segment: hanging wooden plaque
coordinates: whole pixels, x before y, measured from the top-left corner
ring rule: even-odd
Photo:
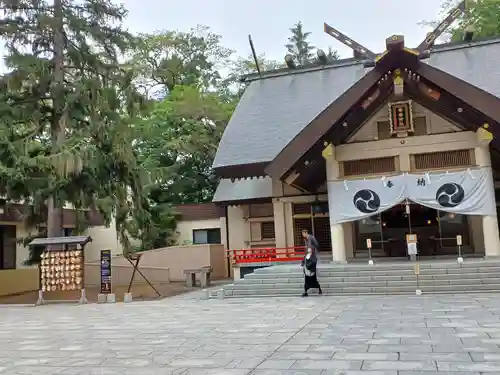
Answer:
[[[402,101],[389,103],[389,112],[390,128],[391,134],[398,134],[412,132],[414,131],[414,128],[412,112],[412,103],[410,99],[406,101]]]

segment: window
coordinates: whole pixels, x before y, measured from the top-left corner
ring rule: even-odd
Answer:
[[[193,244],[220,244],[221,242],[221,233],[219,228],[215,228],[211,229],[197,229],[193,230]]]
[[[275,229],[274,222],[262,222],[261,225],[261,237],[263,240],[274,239],[275,239]]]

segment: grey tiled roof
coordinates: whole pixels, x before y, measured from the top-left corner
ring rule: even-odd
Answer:
[[[272,198],[272,182],[271,178],[267,177],[266,178],[239,180],[232,182],[228,179],[222,179],[219,184],[214,195],[213,201],[214,203],[231,201],[236,201],[261,198]]]
[[[500,39],[490,41],[478,42],[470,46],[452,47],[442,47],[433,53],[430,58],[426,62],[430,65],[457,77],[493,95],[500,97]]]
[[[269,162],[308,124],[324,109],[348,89],[366,73],[362,65],[351,60],[321,69],[300,71],[289,74],[283,74],[252,81],[246,90],[231,119],[224,133],[213,164],[213,168],[261,162]],[[438,46],[426,62],[435,67],[458,77],[490,93],[500,97],[500,40],[490,40],[469,45],[449,46]]]
[[[340,68],[332,68],[308,72],[304,72],[259,80],[251,82],[242,97],[223,135],[213,164],[214,168],[227,166],[270,161],[310,122],[333,101],[346,91],[353,83],[363,77],[365,70],[362,65],[351,65]]]

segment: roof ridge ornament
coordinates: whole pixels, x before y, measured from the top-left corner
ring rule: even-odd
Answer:
[[[464,14],[467,8],[467,0],[462,0],[455,8],[451,9],[447,16],[434,30],[427,34],[426,38],[422,41],[416,49],[420,54],[422,54],[430,50],[436,41],[454,21]]]
[[[355,57],[364,58],[368,60],[372,60],[376,58],[376,54],[370,50],[336,29],[324,22],[324,32],[333,37],[342,43],[349,47],[354,51]]]
[[[386,39],[386,51],[378,55],[333,27],[324,22],[324,32],[331,36],[350,48],[354,51],[354,57],[365,60],[364,63],[365,67],[373,67],[379,61],[392,49],[400,50],[403,49],[407,52],[414,54],[420,59],[424,59],[430,57],[430,50],[436,41],[454,21],[464,14],[467,7],[467,0],[462,0],[457,6],[451,9],[447,16],[432,32],[428,33],[425,39],[421,42],[417,48],[406,48],[404,45],[404,37],[400,35],[394,35]],[[470,31],[468,31],[467,36],[471,40]]]

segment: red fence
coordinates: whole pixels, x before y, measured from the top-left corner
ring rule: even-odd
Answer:
[[[261,248],[241,249],[227,250],[227,254],[233,264],[256,263],[275,262],[273,263],[286,262],[299,262],[305,255],[305,250],[303,246],[301,247],[273,248]]]

